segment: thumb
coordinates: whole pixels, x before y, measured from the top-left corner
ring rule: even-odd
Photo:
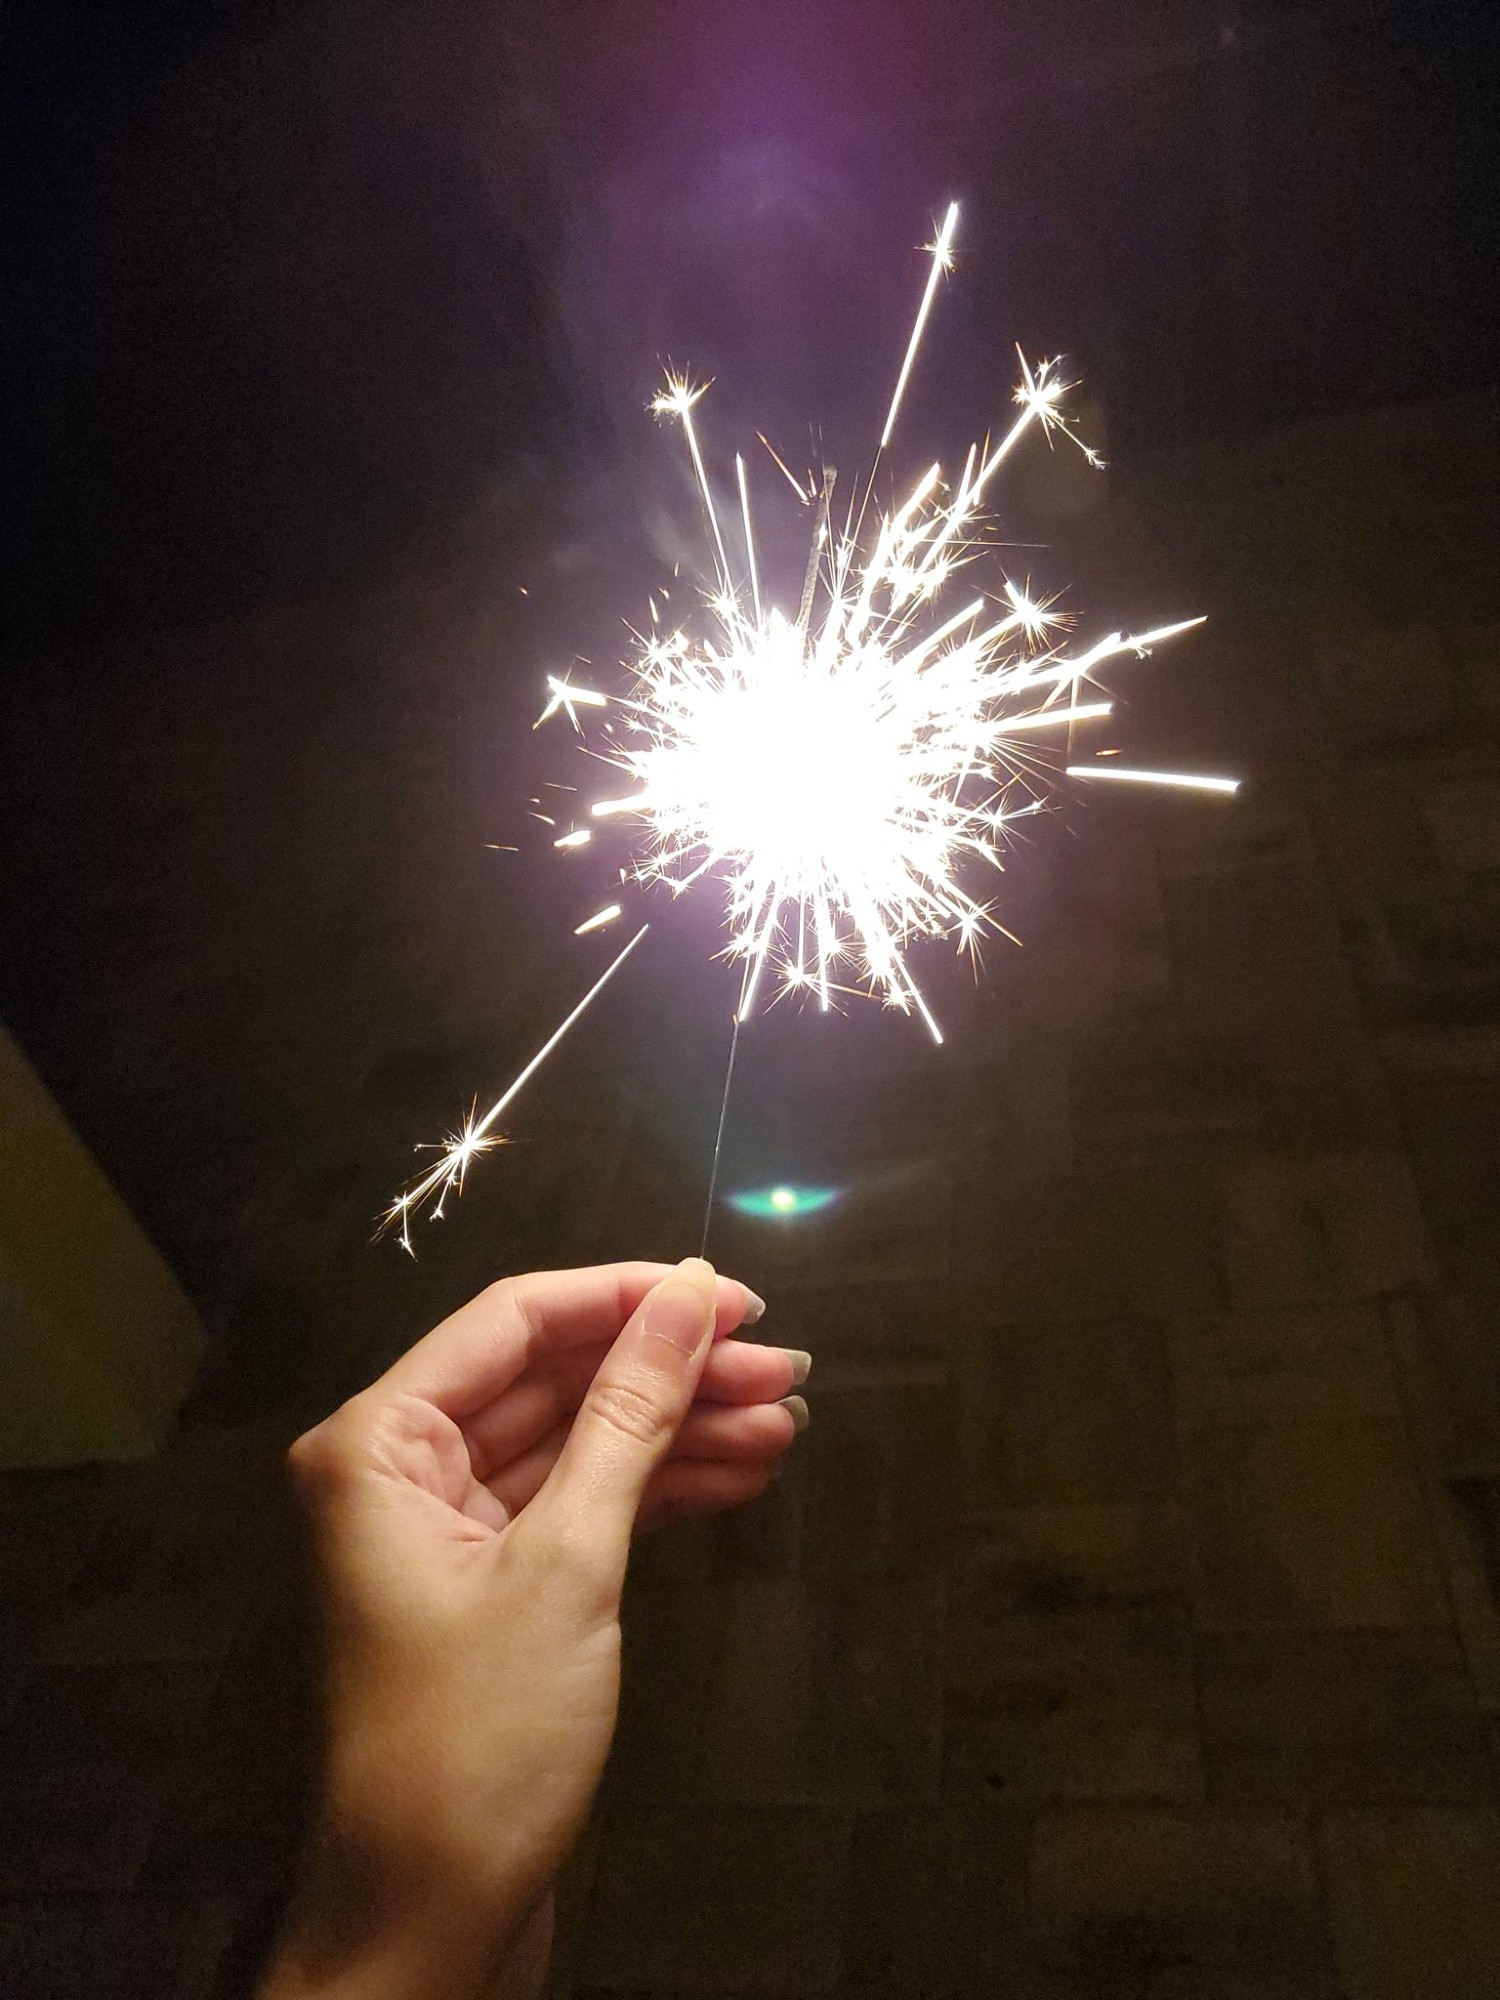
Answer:
[[[692,1258],[684,1261],[649,1292],[601,1362],[546,1486],[546,1512],[569,1517],[601,1560],[623,1566],[640,1501],[652,1472],[666,1456],[693,1401],[713,1336],[716,1306],[715,1272],[707,1260]]]

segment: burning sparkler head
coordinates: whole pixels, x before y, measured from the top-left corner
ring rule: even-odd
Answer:
[[[721,630],[718,643],[674,639],[649,648],[615,759],[640,788],[628,798],[603,802],[595,811],[630,811],[645,823],[649,840],[635,872],[680,888],[709,871],[723,877],[729,905],[729,951],[756,968],[768,958],[793,986],[816,985],[823,994],[851,977],[876,984],[898,1005],[910,1004],[899,948],[912,934],[950,931],[981,913],[954,882],[954,868],[979,837],[992,843],[1000,822],[990,764],[989,689],[970,664],[955,672],[948,654],[932,660],[928,674],[908,671],[901,653],[873,633],[853,642],[810,635],[773,608],[758,627],[736,618]]]
[[[1147,642],[1117,637],[1073,661],[1052,648],[1051,635],[1067,621],[1014,579],[949,611],[945,594],[981,548],[985,485],[1029,427],[1074,436],[1060,405],[1065,386],[1056,364],[1023,362],[1018,416],[998,445],[970,453],[957,487],[947,488],[934,464],[899,503],[864,527],[874,483],[841,530],[830,524],[827,494],[817,516],[808,580],[797,619],[763,603],[744,461],[736,461],[748,591],[735,583],[691,413],[704,391],[670,375],[653,407],[681,419],[698,477],[719,571],[705,598],[704,631],[657,631],[641,645],[634,695],[618,703],[620,725],[606,757],[636,788],[594,804],[595,816],[631,815],[646,831],[634,875],[681,889],[712,873],[728,895],[728,955],[745,960],[745,1008],[768,964],[787,990],[814,990],[826,1007],[835,989],[863,986],[903,1010],[915,1006],[938,1035],[906,964],[906,948],[919,936],[948,936],[970,951],[993,925],[989,910],[964,884],[973,862],[1001,865],[1009,800],[1031,809],[1040,795],[1036,754],[1013,740],[1107,716],[1108,702],[1077,703],[1077,686],[1100,659]],[[933,251],[935,273],[952,235],[952,210]]]
[[[799,902],[837,885],[840,901],[860,901],[861,887],[885,900],[911,866],[910,842],[924,824],[947,846],[932,818],[938,718],[927,702],[902,701],[889,655],[876,645],[849,652],[830,672],[804,633],[773,608],[763,628],[726,651],[686,646],[648,674],[644,710],[635,717],[641,748],[625,748],[621,761],[643,787],[637,808],[649,821],[658,850],[645,864],[648,874],[673,876],[679,860],[709,852],[723,860],[736,887],[757,880],[776,885],[783,900]],[[981,720],[979,700],[944,719],[971,745]]]

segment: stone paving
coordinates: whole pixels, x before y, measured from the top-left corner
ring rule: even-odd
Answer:
[[[813,1351],[813,1425],[767,1499],[742,1517],[670,1530],[641,1548],[630,1587],[623,1727],[597,1816],[565,1886],[558,2000],[1017,1996],[1031,2000],[1480,2000],[1500,1989],[1500,603],[1492,567],[1496,409],[1490,403],[1388,413],[1187,452],[1137,468],[1090,522],[1057,532],[1082,602],[1123,618],[1202,603],[1215,617],[1201,643],[1131,671],[1126,741],[1139,759],[1245,770],[1238,802],[1090,795],[1038,829],[1006,878],[1024,949],[992,952],[988,983],[935,974],[949,1045],[875,1012],[831,1023],[776,1014],[747,1034],[729,1131],[725,1184],[824,1179],[846,1198],[793,1230],[717,1216],[710,1251],[767,1293],[766,1337]],[[413,1263],[367,1238],[410,1144],[513,1069],[579,985],[562,887],[537,895],[506,856],[515,741],[526,735],[539,627],[498,602],[486,548],[376,600],[296,608],[74,664],[18,715],[33,785],[6,913],[30,938],[2,1004],[68,1111],[198,1297],[219,1344],[179,1434],[156,1465],[7,1480],[0,1529],[0,1966],[17,1994],[222,2000],[248,1989],[288,1871],[312,1756],[298,1538],[277,1470],[284,1440],[490,1275],[536,1263],[694,1248],[725,1030],[698,938],[669,939],[538,1080],[506,1148]],[[1407,562],[1408,529],[1443,571]]]

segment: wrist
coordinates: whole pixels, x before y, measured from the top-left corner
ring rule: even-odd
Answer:
[[[498,1880],[495,1872],[448,1853],[422,1853],[406,1842],[398,1853],[378,1836],[349,1823],[325,1818],[316,1829],[280,1947],[261,2000],[429,2000],[435,1992],[455,2000],[478,2000],[491,1986],[533,1913],[525,1893]]]

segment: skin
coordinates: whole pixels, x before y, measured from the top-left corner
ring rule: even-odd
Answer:
[[[492,1286],[414,1346],[387,1374],[298,1441],[290,1460],[314,1529],[324,1586],[328,1744],[321,1804],[296,1898],[261,2000],[504,2000],[540,1992],[551,1938],[551,1885],[584,1822],[612,1740],[620,1686],[620,1601],[632,1533],[675,1515],[733,1507],[760,1493],[799,1426],[782,1401],[794,1383],[787,1352],[728,1338],[761,1309],[753,1294],[696,1258],[676,1267],[639,1263],[524,1276]]]

